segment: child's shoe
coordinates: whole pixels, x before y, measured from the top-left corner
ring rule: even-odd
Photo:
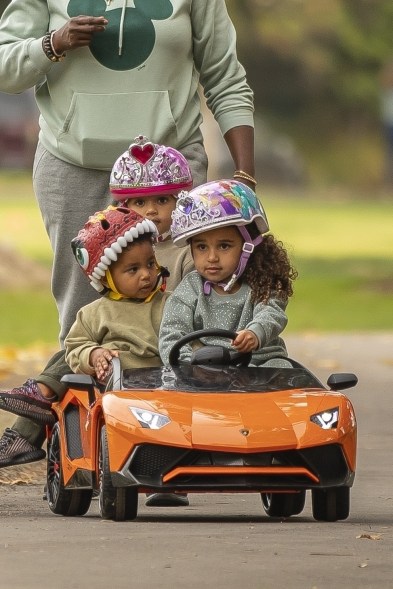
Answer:
[[[55,417],[51,410],[52,401],[47,399],[41,394],[37,381],[33,379],[28,379],[24,384],[7,391],[0,391],[0,409],[10,412],[19,416],[26,417],[41,425],[53,425],[55,421]]]
[[[43,459],[46,455],[45,451],[32,445],[16,431],[10,428],[6,428],[0,440],[0,468],[28,463]]]

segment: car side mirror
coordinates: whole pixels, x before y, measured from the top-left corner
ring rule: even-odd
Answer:
[[[327,381],[327,385],[334,391],[338,391],[346,389],[353,387],[358,383],[358,379],[356,375],[351,373],[335,373],[330,375]]]

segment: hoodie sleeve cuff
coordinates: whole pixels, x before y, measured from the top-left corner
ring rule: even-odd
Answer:
[[[45,74],[51,69],[52,63],[45,54],[42,47],[42,41],[43,37],[38,39],[35,39],[30,43],[28,53],[30,59],[36,69],[40,72]]]

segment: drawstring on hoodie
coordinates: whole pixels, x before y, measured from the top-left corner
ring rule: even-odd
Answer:
[[[123,39],[124,33],[124,23],[126,11],[127,4],[127,0],[123,0],[123,4],[120,22],[119,27],[119,56],[123,55],[122,54]]]
[[[118,55],[121,56],[122,55],[122,51],[124,34],[124,23],[127,5],[127,0],[123,0],[123,3],[121,16],[119,26],[119,32],[118,51]],[[113,0],[105,0],[107,7],[109,7],[112,1]]]

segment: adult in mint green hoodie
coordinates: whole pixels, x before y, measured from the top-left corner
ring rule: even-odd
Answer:
[[[245,73],[237,58],[235,30],[226,10],[225,0],[80,0],[13,0],[3,14],[0,23],[0,92],[18,93],[34,86],[40,114],[39,141],[33,168],[34,189],[54,253],[52,289],[59,311],[61,344],[79,309],[96,298],[73,262],[69,244],[83,220],[109,203],[109,172],[115,160],[128,146],[130,138],[141,134],[149,137],[153,142],[173,146],[188,159],[196,186],[206,180],[207,159],[200,127],[202,122],[198,85],[202,86],[207,103],[227,143],[234,162],[234,170],[243,174],[243,180],[253,185],[254,167],[253,94],[247,83]]]

